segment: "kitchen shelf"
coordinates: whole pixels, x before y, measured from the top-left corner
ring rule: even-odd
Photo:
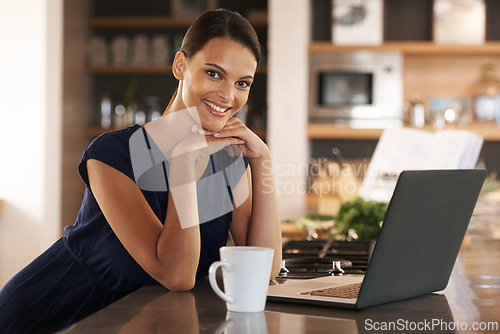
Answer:
[[[378,140],[385,129],[377,128],[352,128],[348,126],[343,126],[330,123],[310,123],[307,128],[307,134],[309,139],[325,139],[348,140]],[[459,127],[448,127],[444,129],[456,129],[469,131],[483,136],[485,141],[500,141],[500,126],[495,124],[481,123],[475,123],[467,126]],[[432,126],[428,125],[422,128],[415,128],[429,131],[436,131]]]
[[[104,16],[102,17],[91,17],[86,20],[86,26],[93,28],[118,28],[122,29],[135,28],[188,28],[197,17],[182,17],[160,16]],[[254,28],[267,28],[267,18],[256,18],[248,18],[248,20]]]
[[[86,20],[86,26],[93,28],[165,28],[186,28],[193,22],[193,18],[168,17],[164,16],[136,16],[132,17],[126,16],[105,16],[101,17],[91,17]]]
[[[375,128],[370,128],[362,129],[352,128],[346,125],[338,125],[331,123],[309,123],[307,129],[307,134],[309,139],[343,139],[347,140],[351,139],[358,140],[378,140],[383,132],[383,129]]]
[[[161,66],[153,65],[138,66],[134,65],[128,65],[118,66],[112,65],[94,66],[90,65],[86,67],[86,72],[91,74],[102,75],[112,75],[133,74],[156,75],[168,75],[172,73],[172,66],[168,65]],[[263,65],[258,67],[256,73],[259,74],[263,74],[267,73],[267,65]]]
[[[172,66],[155,66],[151,65],[143,66],[133,66],[129,65],[119,66],[86,66],[86,72],[93,74],[147,74],[151,75],[158,74],[156,75],[172,74]]]
[[[432,42],[419,42],[414,41],[410,42],[385,42],[380,45],[336,45],[329,42],[313,42],[309,44],[309,53],[321,53],[352,52],[357,51],[401,51],[404,55],[415,56],[495,56],[500,55],[500,42],[486,42],[480,45],[446,45],[436,44]]]

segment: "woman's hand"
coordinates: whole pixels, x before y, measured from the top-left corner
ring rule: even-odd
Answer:
[[[212,137],[218,140],[226,140],[232,138],[242,140],[238,143],[232,143],[232,147],[227,148],[230,155],[236,154],[240,154],[240,153],[251,161],[254,160],[270,158],[270,153],[266,144],[253,132],[236,117],[232,117],[226,124],[223,129],[217,132],[212,132],[205,130],[200,130],[199,133],[206,136],[208,138]]]
[[[239,138],[233,137],[218,138],[213,136],[205,135],[198,130],[199,126],[195,125],[192,129],[193,133],[181,141],[172,151],[169,158],[171,169],[173,168],[182,172],[175,176],[181,177],[181,179],[173,179],[174,183],[180,182],[184,184],[187,182],[191,182],[199,180],[203,174],[208,164],[210,155],[224,149],[231,151],[233,147],[237,147],[245,144],[245,141]]]

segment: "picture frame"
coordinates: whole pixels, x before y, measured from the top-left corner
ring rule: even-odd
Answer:
[[[435,43],[440,44],[471,44],[476,45],[484,43],[485,39],[486,22],[486,9],[484,0],[434,0],[433,5],[433,38]]]
[[[378,45],[383,43],[383,30],[384,0],[332,0],[332,43],[339,45]]]
[[[172,16],[177,17],[196,17],[205,12],[208,11],[217,9],[218,5],[218,0],[171,0],[171,12]]]

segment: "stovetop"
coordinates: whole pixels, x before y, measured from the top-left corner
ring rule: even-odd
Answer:
[[[289,279],[305,279],[325,276],[340,273],[337,271],[333,270],[335,260],[340,266],[344,274],[364,274],[370,258],[374,243],[370,241],[359,241],[355,240],[351,241],[323,240],[289,240],[283,244],[283,259],[286,270],[282,270],[279,277]]]

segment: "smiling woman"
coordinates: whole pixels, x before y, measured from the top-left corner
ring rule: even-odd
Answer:
[[[229,234],[236,245],[260,246],[274,248],[274,261],[270,279],[277,275],[281,262],[281,229],[272,178],[271,156],[267,145],[234,116],[245,105],[260,57],[260,50],[255,31],[239,13],[221,9],[205,13],[189,29],[173,63],[173,74],[179,82],[177,91],[162,117],[141,127],[137,125],[104,134],[95,139],[84,153],[78,168],[86,187],[82,205],[75,224],[65,228],[65,235],[45,252],[10,280],[0,292],[0,333],[55,332],[119,299],[142,286],[160,284],[173,291],[191,290],[197,279],[205,277],[211,264],[219,259],[219,248],[226,244]]]
[[[199,110],[206,109],[217,118],[211,120],[200,113],[204,127],[215,132],[247,102],[249,91],[257,66],[261,59],[260,45],[254,30],[248,22],[240,17],[234,16],[225,11],[226,15],[221,15],[222,11],[214,11],[206,14],[198,19],[189,29],[186,34],[180,49],[174,60],[173,69],[174,76],[179,80],[179,87],[169,103],[166,112],[183,109],[187,106],[198,106]],[[217,120],[218,116],[223,118]],[[202,101],[206,106],[201,105]],[[202,48],[204,52],[199,52]]]

